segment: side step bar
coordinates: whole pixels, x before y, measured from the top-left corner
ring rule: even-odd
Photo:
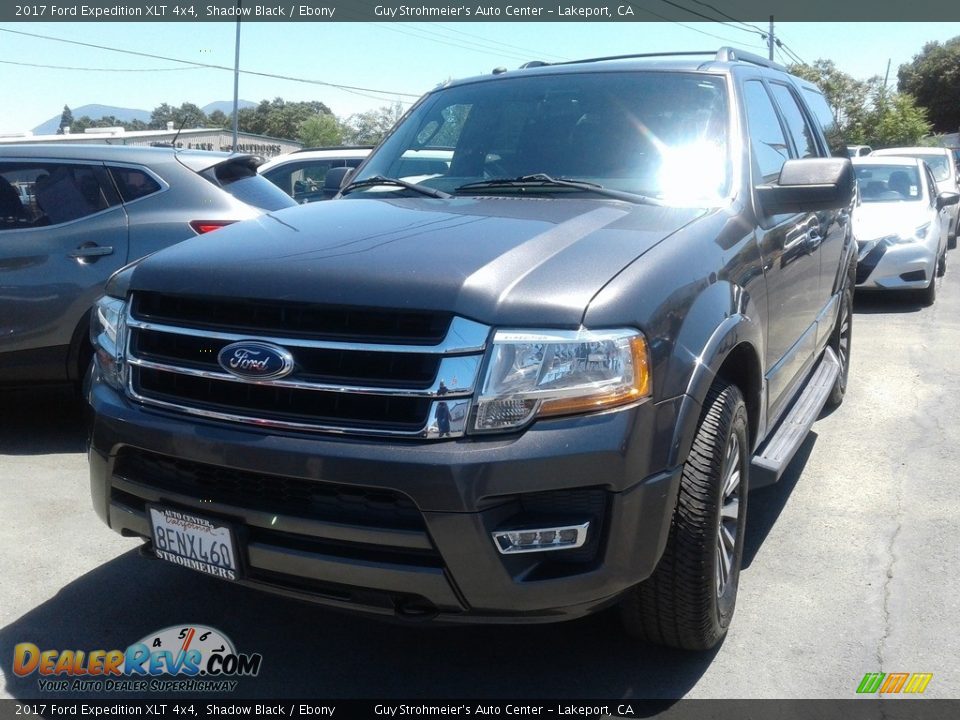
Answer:
[[[832,348],[827,347],[821,361],[787,415],[782,419],[776,431],[757,451],[752,460],[749,484],[750,489],[767,486],[776,483],[780,478],[806,437],[825,404],[841,370],[839,361]]]

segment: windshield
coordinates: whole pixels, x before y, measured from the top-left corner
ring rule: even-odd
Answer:
[[[722,78],[693,73],[634,72],[626,73],[587,73],[518,77],[458,86],[434,92],[415,108],[354,178],[359,181],[376,176],[398,178],[455,194],[524,193],[581,194],[590,190],[540,183],[462,187],[473,183],[538,175],[594,183],[610,189],[649,196],[679,205],[715,205],[727,196],[730,180],[727,142],[729,118],[726,88]],[[407,192],[399,188],[381,186],[358,193]]]
[[[950,169],[948,164],[950,160],[949,156],[945,154],[941,155],[933,155],[926,154],[922,155],[914,155],[908,156],[918,158],[924,161],[931,169],[936,180],[940,182],[950,179]]]
[[[923,198],[917,166],[897,165],[870,165],[856,167],[857,182],[862,202],[867,203],[878,202],[919,201]]]

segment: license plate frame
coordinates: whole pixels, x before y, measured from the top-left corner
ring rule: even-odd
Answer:
[[[165,562],[229,581],[237,581],[243,577],[243,568],[240,559],[237,527],[233,523],[189,510],[162,504],[147,503],[146,507],[155,557]]]

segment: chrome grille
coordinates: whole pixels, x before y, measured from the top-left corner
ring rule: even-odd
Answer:
[[[212,301],[147,294],[147,300],[135,294],[127,315],[127,392],[131,398],[146,405],[208,418],[291,429],[365,435],[382,435],[433,438],[459,437],[464,432],[489,328],[464,318],[425,312],[398,312],[368,309],[330,308],[330,320],[319,306],[292,306],[289,310],[273,302],[261,313],[251,301]],[[295,360],[293,373],[278,379],[248,379],[226,372],[217,361],[218,354],[226,345],[242,341],[268,342],[289,351]],[[226,329],[202,318],[203,307],[214,317],[223,317]],[[294,317],[292,333],[276,324]],[[237,307],[251,309],[247,324]],[[428,336],[437,327],[445,328],[441,337]],[[383,337],[371,334],[374,328],[383,328]]]

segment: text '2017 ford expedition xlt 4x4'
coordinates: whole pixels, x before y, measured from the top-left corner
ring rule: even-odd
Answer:
[[[234,581],[342,609],[446,621],[533,622],[572,618],[618,603],[627,629],[640,638],[686,648],[713,647],[726,632],[733,613],[744,541],[747,489],[776,481],[825,403],[839,403],[846,387],[856,255],[848,220],[855,182],[849,159],[832,157],[823,129],[831,114],[818,90],[765,60],[725,48],[711,57],[613,58],[533,67],[447,84],[424,96],[348,180],[335,201],[276,212],[160,252],[114,275],[94,315],[96,359],[87,394],[94,411],[89,455],[94,508],[114,531],[144,537],[159,558]]]

